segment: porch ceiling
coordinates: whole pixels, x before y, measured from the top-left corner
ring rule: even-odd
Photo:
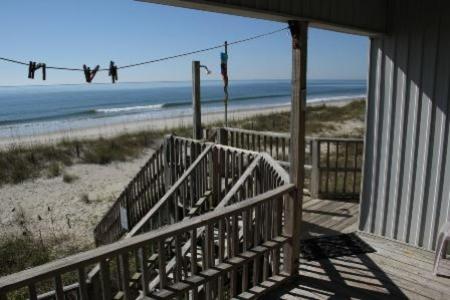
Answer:
[[[149,2],[168,5],[215,12],[237,15],[283,22],[290,20],[306,20],[311,22],[311,26],[338,31],[372,36],[382,34],[386,32],[386,28],[387,0],[268,0],[264,1],[244,0],[239,1],[223,0],[137,0],[135,1]]]

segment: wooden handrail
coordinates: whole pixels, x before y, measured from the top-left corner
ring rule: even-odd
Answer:
[[[254,135],[265,136],[269,136],[279,138],[285,138],[290,139],[290,133],[279,132],[267,131],[261,131],[251,130],[238,128],[224,127],[220,127],[223,129],[230,132],[242,133]],[[326,137],[322,137],[308,136],[307,138],[306,136],[306,141],[314,140],[327,141],[354,142],[363,142],[363,138],[340,138]]]
[[[136,235],[142,228],[165,203],[172,197],[173,193],[177,191],[180,186],[188,177],[192,172],[198,165],[210,152],[213,146],[214,145],[210,144],[205,149],[190,166],[184,173],[172,186],[166,193],[150,210],[127,234],[126,237],[130,237]]]
[[[290,181],[290,176],[282,166],[280,163],[280,162],[275,161],[268,153],[262,153],[262,155],[267,162],[274,168],[283,179],[283,180],[285,183],[289,183]],[[305,167],[306,168],[307,168],[306,164]]]
[[[258,156],[247,168],[238,181],[229,191],[216,207],[216,208],[220,208],[224,207],[228,204],[231,199],[238,191],[246,180],[252,173],[259,163],[262,157],[263,156]]]
[[[230,132],[232,132],[245,133],[255,135],[260,135],[260,136],[264,135],[268,136],[286,138],[290,138],[290,134],[289,133],[285,133],[268,131],[260,131],[244,129],[238,128],[224,127],[222,128]]]
[[[252,172],[256,169],[263,158],[263,155],[258,155],[246,169],[239,179],[224,197],[217,205],[214,209],[216,211],[221,209],[229,204],[233,197],[237,194],[239,190],[246,181],[252,174]],[[187,241],[183,246],[181,250],[181,256],[184,258],[191,247],[191,241]],[[166,268],[166,273],[170,272],[174,267],[176,263],[176,258],[174,257],[167,263]],[[150,290],[154,289],[160,282],[159,277],[156,277],[150,284]],[[197,240],[205,231],[205,228],[201,228],[203,229],[197,230],[196,236]],[[240,237],[242,237],[242,232],[240,231]]]
[[[143,246],[149,242],[160,242],[170,237],[193,230],[199,227],[217,222],[221,219],[229,217],[245,210],[278,198],[282,195],[292,192],[296,187],[292,184],[287,184],[280,187],[239,203],[228,206],[218,211],[214,211],[159,229],[107,245],[62,259],[57,260],[43,265],[4,277],[0,278],[0,295],[4,295],[13,290],[36,283],[42,280],[60,275],[67,272],[77,270],[88,265],[97,263],[109,257],[120,255],[128,251],[134,251]]]

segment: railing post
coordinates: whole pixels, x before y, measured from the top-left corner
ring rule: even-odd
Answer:
[[[291,182],[295,184],[297,189],[284,199],[284,208],[285,222],[283,231],[285,235],[291,237],[291,241],[284,246],[284,271],[291,276],[298,274],[299,253],[300,243],[300,228],[302,220],[303,189],[304,183],[305,143],[305,127],[306,105],[306,74],[307,52],[307,43],[308,23],[301,21],[290,21],[289,26],[292,37],[292,92],[291,125],[290,172]]]
[[[172,141],[173,141],[172,135],[167,135],[164,140],[163,148],[164,158],[164,167],[165,191],[169,190],[169,189],[172,184],[172,165],[171,167],[172,159],[172,154],[173,149],[172,145],[173,145]]]
[[[124,194],[125,198],[121,201],[119,209],[120,221],[122,228],[126,231],[127,231],[131,228],[130,225],[130,220],[129,193],[129,188],[127,187]]]
[[[218,143],[222,145],[228,145],[228,133],[226,129],[221,127],[219,128],[218,129]],[[218,157],[219,163],[220,175],[223,176],[225,175],[225,168],[227,168],[227,166],[225,166],[225,151],[220,151],[220,156]],[[224,183],[227,184],[227,182]]]
[[[218,128],[218,143],[222,145],[228,145],[228,137],[227,130],[224,128]]]
[[[214,146],[211,151],[210,174],[211,179],[212,199],[212,203],[214,208],[215,208],[219,201],[221,197],[220,198],[219,179],[220,181],[219,172],[219,164],[218,149]]]
[[[202,139],[201,113],[201,109],[200,82],[200,61],[192,61],[192,80],[193,88],[192,93],[193,115],[193,139],[197,140]]]
[[[319,197],[320,187],[320,153],[319,142],[315,137],[311,142],[311,165],[312,165],[310,181],[310,189],[311,197],[313,198],[317,198]]]

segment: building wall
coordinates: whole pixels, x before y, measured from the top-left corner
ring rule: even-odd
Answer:
[[[430,250],[434,249],[438,230],[449,217],[450,187],[450,133],[449,129],[450,45],[450,7],[447,0],[391,0],[389,6],[388,29],[390,34],[381,38],[372,38],[370,56],[369,85],[366,143],[363,188],[361,199],[360,230],[404,242],[412,245]]]

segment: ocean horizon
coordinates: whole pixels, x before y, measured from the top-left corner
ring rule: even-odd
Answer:
[[[163,82],[102,84],[6,86],[0,86],[0,138],[36,135],[68,130],[80,129],[129,122],[192,115],[192,87],[190,81],[174,82]],[[290,103],[291,89],[290,80],[237,80],[230,82],[229,92],[230,96],[229,105],[229,110],[270,108]],[[309,80],[307,102],[333,101],[366,96],[367,84],[365,80]],[[214,112],[223,111],[224,102],[223,81],[216,80],[202,81],[202,112]]]

